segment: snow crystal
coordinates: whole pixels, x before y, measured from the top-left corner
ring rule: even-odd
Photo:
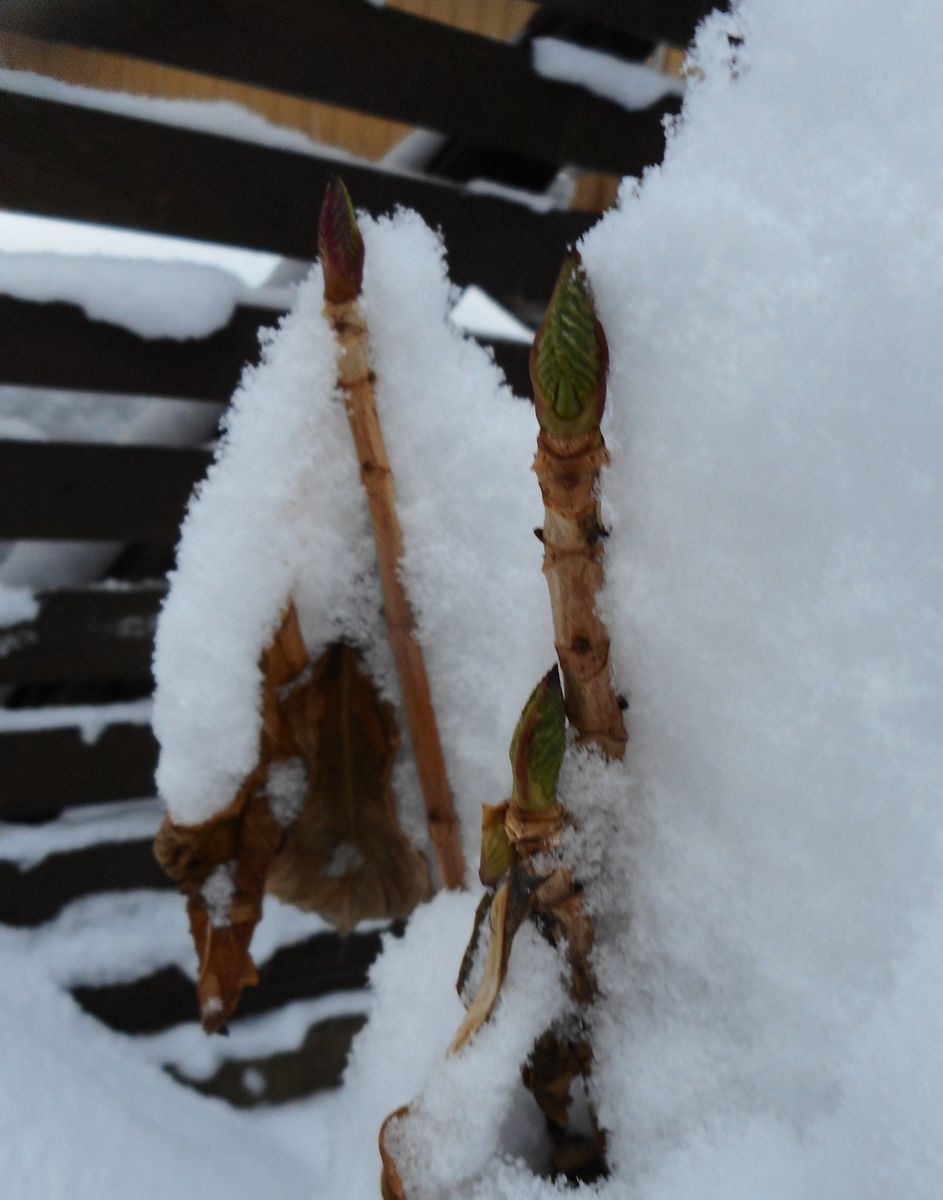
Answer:
[[[684,83],[677,78],[650,67],[620,59],[610,54],[551,37],[538,37],[531,42],[534,70],[543,77],[580,86],[629,110],[647,109],[667,96],[680,96],[684,94]]]
[[[384,693],[396,701],[398,690],[380,608],[373,537],[346,415],[335,390],[336,344],[321,312],[321,277],[316,267],[299,292],[297,306],[266,344],[261,366],[248,372],[236,394],[216,462],[187,512],[172,585],[157,632],[155,727],[162,749],[157,785],[176,821],[194,824],[227,805],[256,760],[260,727],[260,657],[290,596],[294,596],[307,646],[316,658],[330,642],[343,637],[363,648],[369,670]],[[523,702],[553,656],[552,637],[537,543],[531,532],[543,509],[527,469],[536,435],[531,409],[511,395],[486,350],[463,338],[448,320],[451,294],[439,240],[413,213],[378,222],[362,219],[366,250],[363,306],[370,331],[377,404],[396,481],[405,548],[403,569],[425,655],[449,776],[462,819],[468,860],[476,860],[481,797],[504,798],[508,738]],[[421,827],[421,804],[414,790],[399,799],[407,829]],[[401,760],[410,758],[405,723],[400,712]],[[398,765],[396,783],[415,780],[414,774]]]

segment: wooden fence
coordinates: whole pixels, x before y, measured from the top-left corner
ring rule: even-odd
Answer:
[[[379,115],[519,155],[619,174],[638,173],[663,153],[662,118],[677,109],[676,98],[635,113],[574,86],[535,75],[526,50],[404,12],[349,0],[167,0],[157,5],[145,0],[20,0],[0,7],[0,29],[19,35],[116,53]],[[314,257],[316,212],[329,174],[341,170],[359,206],[378,213],[406,203],[444,232],[454,280],[479,285],[527,321],[542,312],[564,248],[590,225],[589,214],[566,211],[539,212],[511,200],[429,178],[402,175],[46,99],[3,93],[0,108],[0,206],[17,211],[199,239],[306,259]],[[147,549],[147,563],[166,566],[187,497],[209,459],[202,449],[0,440],[0,539],[109,540]],[[146,340],[64,303],[41,304],[0,296],[0,384],[218,402],[229,397],[244,363],[256,357],[258,330],[275,319],[270,311],[240,307],[223,330],[197,341]],[[113,568],[123,587],[85,586],[43,593],[36,619],[0,631],[0,679],[15,704],[148,695],[153,632],[165,585]],[[65,809],[152,795],[156,747],[149,727],[117,722],[88,744],[72,726],[0,733],[0,820],[46,821]],[[30,868],[0,861],[0,922],[39,926],[81,896],[132,888],[167,888],[146,841],[133,840],[52,854]],[[378,932],[323,935],[276,952],[241,1005],[243,1016],[270,1010],[290,1000],[362,985],[379,944]],[[195,1017],[192,985],[176,966],[166,966],[134,982],[73,989],[79,1004],[117,1030],[148,1033]],[[699,0],[548,0],[542,9],[644,40],[685,43],[706,6]],[[294,1060],[278,1055],[264,1063],[272,1099],[335,1082],[359,1018],[353,1015],[316,1026]],[[495,343],[494,353],[518,391],[526,392],[526,349]],[[209,1086],[238,1103],[250,1103],[236,1075],[224,1068]]]

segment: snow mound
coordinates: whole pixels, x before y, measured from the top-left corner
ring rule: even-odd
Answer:
[[[917,0],[903,14],[878,2],[753,0],[702,25],[691,63],[691,87],[663,166],[623,185],[621,204],[586,237],[581,248],[611,348],[610,394],[604,430],[614,463],[603,475],[607,578],[602,607],[612,635],[616,683],[631,697],[629,762],[609,769],[587,754],[573,755],[562,773],[563,798],[584,825],[572,845],[596,918],[600,1000],[593,1015],[596,1105],[610,1136],[611,1178],[578,1194],[647,1200],[732,1196],[770,1200],[942,1194],[939,969],[943,750],[943,487],[941,481],[943,342],[936,331],[943,305],[943,160],[932,152],[943,117],[937,57],[943,23],[939,4]],[[444,1184],[437,1123],[430,1120],[425,1146],[411,1146],[431,1185],[455,1200],[545,1200],[559,1191],[506,1152],[471,1179],[459,1165]],[[391,992],[378,987],[378,1027],[421,1000],[425,975]],[[394,1062],[425,1058],[439,1030],[401,1029]],[[368,1083],[369,1031],[361,1037],[347,1087],[357,1097]],[[454,938],[456,968],[464,938],[444,922],[441,939]],[[489,1095],[468,1095],[477,1122]],[[402,1103],[417,1080],[405,1070]]]
[[[157,783],[175,821],[194,824],[229,804],[256,759],[260,724],[260,657],[290,596],[294,595],[307,645],[314,655],[340,637],[362,646],[374,678],[394,701],[399,695],[382,621],[372,533],[347,419],[335,385],[337,350],[322,312],[320,271],[316,267],[299,291],[296,307],[264,345],[262,364],[247,373],[234,399],[217,459],[190,506],[157,635],[155,727],[162,749]],[[469,861],[476,861],[481,797],[503,798],[507,735],[528,693],[553,657],[552,635],[540,570],[540,549],[531,531],[541,518],[540,500],[527,471],[534,439],[533,412],[510,393],[487,351],[463,337],[447,320],[452,298],[440,243],[417,216],[406,212],[382,221],[361,220],[366,247],[363,306],[370,332],[377,403],[396,480],[405,547],[403,569],[426,658],[449,774],[464,827]],[[403,745],[396,780],[405,824],[419,841],[426,837],[407,745]]]

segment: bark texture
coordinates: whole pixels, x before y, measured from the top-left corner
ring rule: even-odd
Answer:
[[[374,396],[373,375],[369,367],[366,326],[357,300],[326,304],[325,310],[341,349],[339,376],[374,531],[385,618],[425,804],[429,829],[443,885],[453,890],[464,886],[465,868],[459,825],[449,784],[422,650],[416,635],[414,617],[400,574],[403,551],[402,534],[397,513],[395,484],[385,447]]]
[[[399,828],[388,778],[398,742],[392,706],[381,700],[372,681],[361,669],[357,650],[340,642],[331,646],[312,664],[302,639],[294,606],[290,604],[274,639],[262,657],[262,725],[257,763],[229,807],[196,827],[177,825],[166,817],[155,841],[156,858],[185,894],[192,935],[199,960],[197,997],[201,1019],[207,1033],[222,1029],[235,1010],[243,988],[259,981],[249,949],[266,890],[301,909],[317,911],[344,933],[361,920],[404,917],[432,893],[428,865]]]
[[[622,759],[628,741],[621,704],[612,683],[610,661],[610,638],[596,610],[596,597],[603,583],[605,535],[597,493],[599,472],[610,460],[599,429],[569,439],[540,431],[534,466],[544,502],[545,518],[541,538],[544,548],[544,573],[547,581],[554,625],[555,647],[561,664],[568,721],[579,732],[579,743],[595,745],[607,758]]]

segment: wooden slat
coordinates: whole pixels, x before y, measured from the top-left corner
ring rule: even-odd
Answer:
[[[688,44],[701,17],[714,8],[721,6],[713,0],[540,0],[544,8],[565,13],[586,21],[626,33],[648,37],[655,41],[667,41],[683,47]]]
[[[3,332],[3,347],[0,353],[0,383],[7,385],[216,401],[228,400],[239,379],[244,363],[258,361],[258,328],[276,323],[277,315],[270,310],[239,307],[226,326],[205,338],[184,340],[144,338],[120,326],[91,319],[77,306],[66,303],[35,303],[0,295],[0,328]]]
[[[23,927],[35,927],[53,918],[70,902],[89,895],[135,889],[168,888],[173,885],[156,862],[150,839],[97,845],[79,850],[53,854],[32,868],[22,870],[14,864],[0,861],[0,923]]]
[[[80,443],[39,443],[20,441],[0,441],[0,539],[84,539],[125,542],[149,540],[175,542],[185,506],[193,487],[205,472],[211,455],[205,450],[141,446],[120,446]]]
[[[276,324],[277,314],[270,310],[239,307],[225,328],[206,338],[185,341],[143,338],[121,327],[87,317],[79,307],[64,303],[36,303],[0,295],[0,328],[3,332],[3,348],[0,354],[0,384],[225,402],[239,381],[243,363],[257,361],[259,328]],[[517,343],[480,339],[491,348],[517,395],[529,396],[527,363],[529,347]]]
[[[377,214],[401,204],[416,209],[445,235],[452,278],[459,284],[476,283],[522,317],[540,320],[566,247],[593,223],[590,215],[570,212],[534,213],[529,208],[497,197],[466,192],[456,187],[358,167],[349,163],[303,155],[68,105],[5,93],[0,108],[0,207],[43,215],[107,224],[270,251],[301,259],[312,259],[316,252],[316,217],[329,175],[341,172],[358,206]]]
[[[164,1068],[173,1079],[204,1095],[219,1097],[238,1109],[293,1102],[340,1085],[352,1040],[366,1022],[366,1015],[355,1014],[327,1019],[312,1025],[299,1048],[262,1057],[226,1061],[207,1079],[190,1079],[182,1069],[171,1066]]]
[[[78,729],[70,728],[1,733],[0,738],[0,819],[36,820],[55,815],[64,809],[99,803],[152,796],[157,758],[157,745],[150,727],[145,725],[117,724],[107,728],[93,744],[84,744]]]
[[[369,968],[380,950],[381,934],[376,931],[340,936],[334,933],[319,933],[303,942],[280,949],[259,969],[260,985],[245,990],[240,1001],[236,1020],[267,1012],[291,1002],[364,986]],[[129,983],[74,987],[71,992],[82,1008],[115,1030],[133,1034],[153,1033],[180,1023],[197,1020],[197,1010],[194,983],[178,967],[167,967]]]
[[[148,681],[151,677],[151,659],[157,615],[164,595],[164,588],[148,587],[115,590],[96,588],[48,592],[38,595],[39,613],[36,619],[0,630],[0,683],[41,683],[117,681]]]
[[[543,79],[532,70],[528,50],[358,0],[203,0],[161,0],[97,0],[14,0],[2,9],[3,26],[18,33],[124,54],[372,113],[550,161],[621,174],[635,174],[660,159],[663,149],[662,115],[679,109],[675,98],[644,112],[629,112],[580,88]]]

